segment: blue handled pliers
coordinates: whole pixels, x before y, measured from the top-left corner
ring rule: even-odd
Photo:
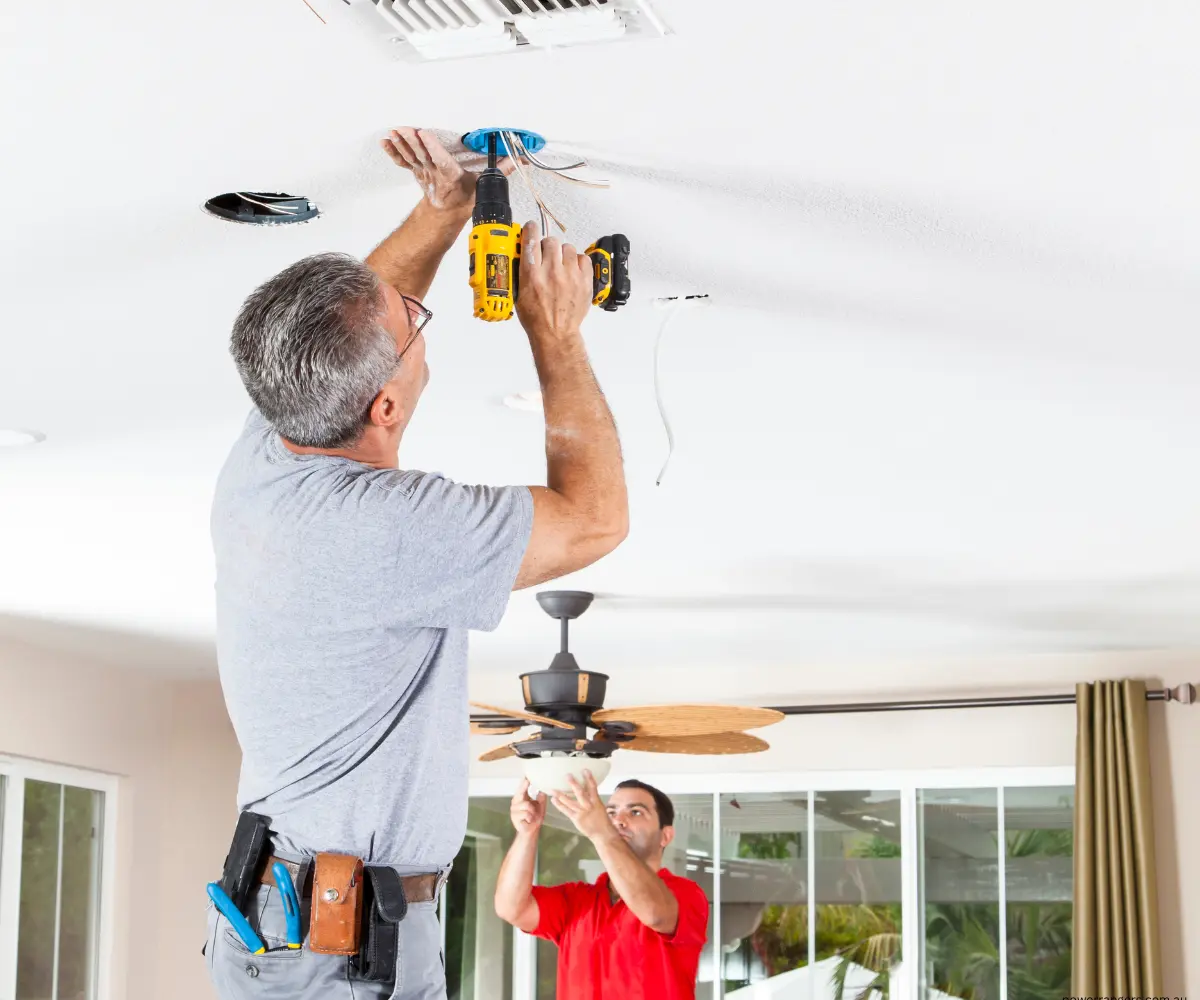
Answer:
[[[290,873],[285,865],[276,861],[272,866],[272,873],[280,894],[285,911],[287,931],[287,945],[289,949],[301,949],[302,940],[299,899]]]
[[[218,883],[214,882],[207,885],[207,893],[219,912],[224,915],[250,952],[256,955],[263,954],[266,950],[265,945],[254,931],[249,923],[230,898],[222,889]]]

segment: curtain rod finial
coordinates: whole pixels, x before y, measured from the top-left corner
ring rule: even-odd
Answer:
[[[1185,683],[1173,688],[1169,688],[1165,689],[1165,700],[1170,701],[1174,701],[1186,704],[1193,704],[1196,700],[1196,689],[1194,685],[1189,683]]]

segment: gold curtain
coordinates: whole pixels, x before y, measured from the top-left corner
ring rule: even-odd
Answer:
[[[1162,993],[1145,683],[1126,679],[1077,685],[1077,732],[1072,995],[1079,996],[1159,997]]]

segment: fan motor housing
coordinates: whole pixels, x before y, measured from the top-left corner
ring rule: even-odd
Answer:
[[[521,679],[527,710],[574,725],[574,733],[544,726],[538,740],[522,741],[519,756],[536,756],[547,751],[584,753],[598,757],[609,757],[618,747],[616,743],[586,738],[592,712],[603,707],[608,674],[579,670],[571,653],[558,653],[550,669],[522,674]]]
[[[557,717],[558,710],[585,709],[590,717],[590,712],[602,708],[605,700],[608,675],[591,671],[558,667],[558,661],[567,657],[574,664],[574,656],[561,653],[555,657],[555,664],[550,669],[530,672],[520,675],[524,697],[528,710]],[[568,717],[562,721],[574,721]]]

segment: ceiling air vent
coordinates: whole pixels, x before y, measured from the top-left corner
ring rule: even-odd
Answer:
[[[405,42],[424,59],[452,58],[599,42],[646,35],[659,36],[667,33],[665,26],[650,6],[649,0],[370,0],[395,40]]]

